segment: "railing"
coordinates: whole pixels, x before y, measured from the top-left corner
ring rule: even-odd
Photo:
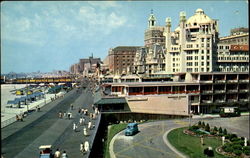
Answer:
[[[227,90],[227,92],[232,93],[237,93],[239,91],[237,90]]]
[[[144,92],[144,96],[145,95],[157,94],[157,92]]]
[[[239,81],[237,80],[227,80],[227,83],[237,83]]]
[[[227,99],[228,102],[237,102],[237,99]]]
[[[239,99],[239,101],[244,102],[248,102],[250,100],[248,99]]]
[[[227,81],[223,80],[215,80],[215,83],[225,83]]]
[[[226,101],[224,100],[215,100],[215,103],[224,103]]]
[[[212,101],[210,100],[202,100],[203,103],[212,103]]]
[[[238,91],[243,92],[248,92],[250,90],[246,89],[241,89]]]
[[[225,90],[215,90],[215,93],[225,93]]]
[[[202,93],[206,94],[210,94],[213,93],[213,90],[203,90]]]
[[[243,80],[239,80],[240,83],[248,83],[250,81],[247,79]]]

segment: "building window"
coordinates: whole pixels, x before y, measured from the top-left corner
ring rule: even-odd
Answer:
[[[204,66],[204,62],[201,62],[201,66]]]
[[[209,62],[207,62],[207,66],[209,66]]]
[[[201,60],[204,60],[204,56],[201,56]]]
[[[195,72],[198,72],[198,68],[195,68]]]
[[[207,60],[211,59],[210,58],[210,56],[207,56]]]
[[[195,62],[195,66],[198,66],[198,62]]]
[[[201,72],[204,72],[204,68],[201,68]]]
[[[204,50],[201,50],[201,54],[204,54]]]
[[[201,38],[201,42],[204,42],[204,38]]]
[[[195,60],[198,60],[198,56],[195,56]]]
[[[173,58],[173,61],[175,61],[175,58]]]

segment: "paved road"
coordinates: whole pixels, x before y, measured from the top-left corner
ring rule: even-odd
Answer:
[[[174,152],[165,144],[163,140],[163,136],[165,132],[171,129],[190,125],[188,119],[177,119],[173,120],[162,121],[147,123],[139,125],[140,132],[134,136],[124,136],[124,131],[121,132],[114,137],[113,142],[113,147],[111,142],[110,150],[111,154],[118,158],[153,158],[151,157],[158,158],[176,158],[180,157]],[[202,120],[209,124],[213,126],[216,125],[217,127],[221,126],[223,128],[227,128],[229,132],[235,133],[240,136],[249,137],[249,116],[241,116],[243,117],[228,118],[224,118],[202,119],[193,119],[191,123],[195,123]]]
[[[72,127],[73,122],[79,121],[78,109],[79,107],[88,108],[90,112],[91,108],[92,109],[89,105],[93,103],[94,98],[92,94],[89,90],[88,88],[79,92],[74,90],[65,95],[65,97],[57,100],[47,105],[41,109],[41,112],[35,112],[30,115],[26,118],[24,122],[17,122],[10,125],[6,127],[1,130],[2,136],[2,155],[6,158],[33,158],[39,157],[39,152],[38,148],[40,145],[51,144],[54,146],[53,151],[57,148],[67,151],[69,157],[82,157],[79,151],[79,141],[84,139],[82,132],[77,133],[73,132]],[[58,119],[58,111],[71,111],[73,115],[73,119],[70,120],[66,119]],[[70,105],[72,102],[74,105],[74,109],[70,110]],[[91,131],[91,136],[95,130]],[[82,130],[83,126],[78,129]],[[85,140],[94,138],[90,137]],[[75,149],[78,149],[77,153]],[[96,122],[94,119],[93,123]],[[85,118],[88,120],[88,117]]]

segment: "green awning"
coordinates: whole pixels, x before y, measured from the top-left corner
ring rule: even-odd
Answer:
[[[97,105],[114,104],[123,104],[127,103],[125,98],[102,98],[95,103]]]

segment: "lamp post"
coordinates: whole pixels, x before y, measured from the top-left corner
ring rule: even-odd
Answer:
[[[46,100],[45,89],[46,87],[44,82],[44,105],[46,105]]]
[[[28,91],[29,89],[27,83],[27,77],[26,79],[26,89],[27,87],[26,95],[26,99],[28,96]],[[27,101],[25,99],[25,102],[27,106],[27,115],[29,110],[29,109]]]
[[[191,127],[191,124],[192,112],[193,114],[192,110],[189,112],[189,127]]]

